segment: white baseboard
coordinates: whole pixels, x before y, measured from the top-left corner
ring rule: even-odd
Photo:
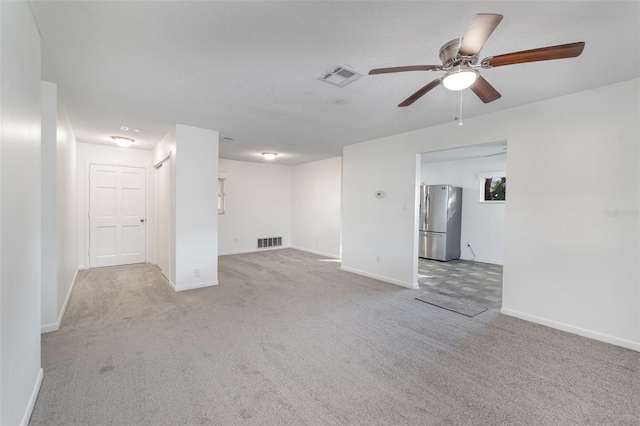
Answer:
[[[214,286],[219,284],[218,280],[215,281],[200,283],[182,286],[177,286],[170,282],[176,292],[184,291],[189,290],[201,288]]]
[[[463,260],[472,261],[491,264],[503,266],[504,262],[495,260],[494,259],[490,259],[475,257],[475,258],[468,256],[461,256],[460,259]]]
[[[333,254],[331,254],[306,248],[304,248],[296,246],[291,246],[291,248],[297,250],[317,255],[327,257],[334,259],[340,259],[340,257]]]
[[[77,269],[73,277],[70,287],[66,296],[65,301],[60,312],[57,320],[55,323],[45,324],[41,326],[41,334],[47,333],[59,330],[61,326],[62,320],[66,311],[67,306],[73,289],[75,284],[78,273],[80,269]]]
[[[176,289],[175,282],[174,284],[171,280],[167,279],[167,281],[169,285],[172,289],[172,290],[176,291]]]
[[[500,313],[556,329],[585,337],[622,347],[640,352],[640,342],[636,342],[620,338],[602,333],[547,319],[524,313],[506,308],[502,308]]]
[[[243,250],[239,250],[223,252],[219,252],[218,255],[220,256],[231,255],[240,254],[253,253],[259,251],[255,249],[245,249]]]
[[[44,369],[40,368],[38,373],[34,387],[27,406],[22,419],[19,426],[27,426],[31,417],[40,389],[42,383],[43,377],[43,370]]]
[[[291,248],[291,246],[279,246],[277,247],[264,248],[256,249],[247,249],[231,251],[221,252],[218,253],[219,256],[229,255],[240,254],[252,253],[266,251],[274,250],[278,250],[287,248]]]
[[[408,283],[390,278],[383,276],[370,273],[352,268],[343,266],[341,266],[341,270],[352,273],[364,276],[385,282],[412,289],[418,289],[418,283]]]

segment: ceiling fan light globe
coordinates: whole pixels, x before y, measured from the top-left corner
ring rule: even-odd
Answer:
[[[460,69],[458,68],[451,71],[444,76],[442,83],[447,89],[454,91],[460,91],[465,89],[469,87],[476,81],[478,76],[478,72],[471,68],[464,68]]]

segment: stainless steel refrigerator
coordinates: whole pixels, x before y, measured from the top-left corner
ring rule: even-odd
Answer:
[[[424,258],[445,261],[459,258],[461,251],[461,222],[462,188],[446,185],[421,185],[420,196],[419,231],[419,257]]]

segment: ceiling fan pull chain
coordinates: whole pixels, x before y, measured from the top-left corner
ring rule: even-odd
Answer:
[[[464,91],[459,91],[459,108],[458,125],[461,126],[463,125],[463,111],[462,92]]]

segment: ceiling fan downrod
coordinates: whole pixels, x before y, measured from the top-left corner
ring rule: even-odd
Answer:
[[[462,95],[462,91],[459,91],[459,99],[458,97],[459,103],[459,115],[454,118],[455,121],[458,121],[458,126],[463,126],[463,108]]]

